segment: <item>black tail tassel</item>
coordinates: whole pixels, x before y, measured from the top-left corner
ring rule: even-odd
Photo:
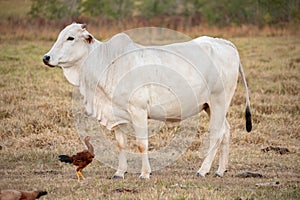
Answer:
[[[247,132],[250,132],[252,129],[252,123],[251,114],[249,106],[247,106],[246,109],[245,113],[246,123],[246,128]]]

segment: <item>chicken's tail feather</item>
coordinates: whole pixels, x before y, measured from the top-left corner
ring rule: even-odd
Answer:
[[[71,157],[67,155],[59,155],[59,161],[67,163],[72,163],[73,161],[72,157]]]
[[[36,199],[38,199],[42,196],[47,195],[47,191],[39,191],[38,196],[37,194]]]

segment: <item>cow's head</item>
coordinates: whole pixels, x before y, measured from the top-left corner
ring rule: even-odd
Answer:
[[[43,63],[51,67],[57,66],[63,68],[66,77],[72,84],[77,85],[78,77],[72,77],[74,76],[78,76],[78,73],[74,74],[76,69],[70,69],[74,67],[78,68],[83,62],[84,62],[88,55],[91,48],[90,46],[94,41],[93,37],[85,28],[85,24],[80,24],[74,23],[69,25],[62,30],[59,35],[55,43],[48,53],[45,54],[43,58]]]

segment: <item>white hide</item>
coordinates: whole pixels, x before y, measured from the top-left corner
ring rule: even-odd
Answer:
[[[234,91],[238,73],[239,58],[236,49],[229,45],[225,41],[207,37],[199,38],[190,42],[169,45],[158,47],[140,46],[131,41],[127,35],[123,34],[118,34],[106,42],[102,43],[89,55],[80,71],[80,90],[85,99],[87,112],[98,119],[103,125],[110,129],[117,125],[124,123],[131,123],[132,117],[128,111],[129,104],[147,108],[148,117],[153,119],[164,120],[168,119],[175,120],[181,120],[196,114],[200,112],[203,104],[210,101],[211,94],[226,89],[230,95]],[[229,59],[222,59],[221,54],[223,49],[228,51],[226,57],[232,57]],[[160,106],[166,111],[162,115],[154,109]],[[133,93],[138,89],[140,97],[134,99]],[[223,86],[224,81],[231,83],[228,88]],[[231,67],[225,69],[218,66],[225,66]],[[214,53],[212,47],[214,47]]]
[[[60,34],[57,41],[52,48],[46,55],[50,55],[50,62],[45,64],[63,67],[64,74],[70,83],[80,88],[88,114],[98,119],[100,123],[110,130],[116,130],[117,140],[121,149],[119,161],[119,167],[115,175],[123,178],[127,165],[124,151],[125,137],[118,127],[123,124],[134,124],[138,146],[141,152],[148,147],[147,135],[147,118],[159,120],[168,120],[177,121],[185,119],[200,112],[205,104],[209,106],[211,118],[209,128],[211,136],[210,143],[210,150],[197,175],[204,176],[209,170],[217,150],[221,144],[221,153],[219,167],[216,173],[222,177],[228,163],[229,139],[229,125],[226,119],[226,114],[236,87],[239,69],[246,89],[247,107],[249,107],[249,100],[248,91],[245,79],[240,63],[239,55],[235,46],[230,42],[226,40],[208,37],[200,37],[187,42],[160,46],[143,46],[135,43],[124,33],[118,34],[105,42],[101,42],[95,39],[87,41],[89,33],[79,24],[72,24],[64,29]],[[151,171],[147,155],[144,151],[142,159],[143,163],[141,173],[141,178],[149,178]],[[66,40],[70,35],[75,37],[74,41]]]

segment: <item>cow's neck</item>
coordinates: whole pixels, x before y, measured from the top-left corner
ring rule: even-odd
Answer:
[[[102,42],[96,39],[94,39],[94,40],[90,45],[91,49],[90,47],[89,53],[90,53],[101,44],[102,44]]]

